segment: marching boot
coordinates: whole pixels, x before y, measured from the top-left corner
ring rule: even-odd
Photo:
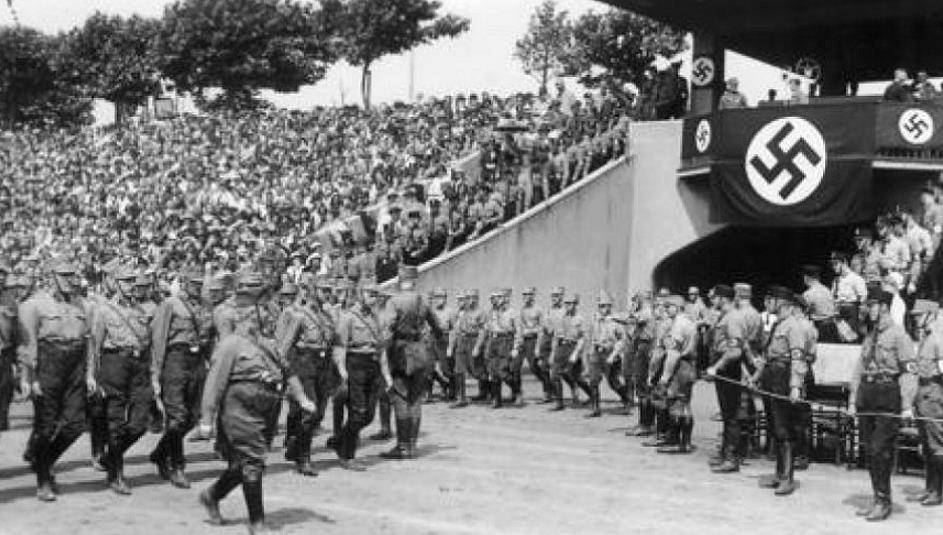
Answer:
[[[271,532],[265,525],[262,480],[260,478],[249,481],[245,479],[242,483],[242,488],[248,511],[249,521],[249,533],[252,535]]]
[[[417,445],[421,422],[421,416],[414,416],[411,422],[410,431],[410,439],[407,444],[408,456],[411,459],[416,457],[417,451]]]
[[[785,496],[794,492],[797,487],[794,480],[794,469],[793,446],[791,442],[787,441],[782,444],[783,471],[780,477],[780,482],[773,494],[780,496]]]
[[[450,408],[461,408],[466,407],[468,403],[465,378],[464,374],[456,374],[455,377],[457,396],[457,401],[450,406]]]
[[[589,383],[581,378],[575,380],[576,385],[587,395],[587,403],[591,403],[593,398],[593,387],[591,387]],[[577,404],[583,404],[581,403],[577,402]]]
[[[32,458],[32,468],[36,475],[37,481],[37,497],[40,501],[47,502],[55,501],[57,498],[52,486],[51,466],[48,460],[49,442],[45,437],[35,434],[29,451]]]
[[[180,432],[175,432],[171,443],[171,456],[173,468],[170,475],[170,481],[173,486],[182,489],[189,489],[191,486],[184,472],[185,460],[183,449],[183,436]]]
[[[389,451],[381,453],[380,457],[386,459],[399,460],[408,459],[408,445],[411,435],[411,422],[410,418],[397,418],[396,428],[397,444]]]
[[[172,431],[167,431],[161,438],[154,450],[150,453],[149,458],[150,462],[154,464],[160,479],[165,481],[170,479],[171,472],[171,468],[169,464],[169,442]]]
[[[222,525],[224,521],[219,510],[219,501],[213,498],[213,491],[214,487],[211,486],[200,493],[198,498],[199,502],[205,509],[209,518],[208,522],[212,525]]]
[[[311,464],[310,457],[301,457],[296,460],[296,469],[299,474],[304,476],[311,477],[315,477],[318,475],[316,471]]]
[[[943,457],[933,455],[929,455],[926,463],[927,479],[927,488],[928,492],[924,499],[920,501],[921,505],[926,506],[937,506],[943,504]]]
[[[770,444],[775,444],[776,450],[774,451],[776,464],[775,469],[775,473],[772,475],[761,476],[757,484],[762,488],[775,489],[779,487],[783,479],[786,470],[784,462],[784,456],[782,448],[782,443],[778,440]]]
[[[493,409],[497,409],[502,408],[503,402],[501,393],[502,389],[502,382],[499,380],[489,382],[491,386],[492,406]]]
[[[889,496],[882,494],[876,494],[874,506],[872,508],[865,517],[865,520],[869,522],[877,522],[885,520],[892,514],[892,504]]]
[[[681,418],[680,425],[680,453],[690,453],[694,451],[695,447],[692,442],[694,422],[693,416],[687,415]]]
[[[555,406],[548,410],[553,411],[561,411],[565,409],[563,398],[563,386],[562,382],[558,379],[554,381],[552,386],[553,390],[553,396],[555,400]]]
[[[591,409],[589,413],[583,417],[590,418],[595,418],[601,416],[600,402],[600,390],[598,385],[591,387],[590,400]]]
[[[628,394],[628,385],[622,384],[617,390],[617,394],[619,395],[622,406],[622,410],[623,414],[627,415],[631,415],[631,401]]]
[[[118,495],[126,496],[131,494],[131,490],[124,478],[123,470],[124,466],[124,459],[120,449],[113,449],[109,447],[109,451],[106,468],[108,469],[108,487]]]
[[[639,400],[638,419],[638,424],[633,428],[628,429],[625,436],[646,437],[651,436],[653,432],[651,427],[652,415],[652,408],[648,400],[644,399]]]

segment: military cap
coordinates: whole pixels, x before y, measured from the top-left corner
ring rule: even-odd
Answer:
[[[890,306],[893,299],[893,295],[882,288],[875,287],[868,290],[867,303],[870,304],[878,303],[884,305]]]
[[[664,302],[666,306],[675,306],[681,309],[684,305],[684,300],[682,296],[676,294],[672,294],[664,298]]]
[[[73,275],[77,272],[75,266],[71,263],[64,260],[54,262],[50,268],[51,272],[58,275]]]
[[[819,266],[811,264],[804,264],[801,269],[804,276],[814,277],[817,278],[821,276],[822,269]]]
[[[938,303],[934,301],[923,299],[917,299],[914,304],[911,314],[917,315],[930,313],[934,313],[938,311],[940,307]]]
[[[116,269],[113,275],[115,280],[122,281],[135,281],[139,275],[133,269],[126,267]]]
[[[566,292],[565,291],[564,287],[560,286],[556,286],[558,287],[553,287],[550,292],[550,295],[562,295]]]
[[[402,265],[399,269],[399,277],[400,281],[414,281],[418,276],[418,271],[416,267],[407,265]]]
[[[741,283],[735,283],[733,287],[736,297],[743,298],[750,298],[752,295],[752,287],[750,284],[739,282]]]
[[[721,297],[731,299],[735,298],[735,293],[733,287],[729,285],[725,284],[719,284],[713,287],[713,292],[716,297]]]
[[[442,287],[437,287],[432,291],[432,295],[435,297],[447,297],[447,291]]]
[[[521,291],[522,295],[535,295],[536,293],[536,288],[532,286],[528,286],[530,287],[526,287]]]
[[[580,299],[578,294],[574,293],[569,293],[571,294],[566,295],[564,299],[564,303],[578,303]]]
[[[604,290],[600,290],[598,297],[598,305],[613,305],[612,299],[608,292]]]
[[[279,293],[282,295],[296,295],[298,292],[298,288],[295,284],[291,283],[286,283],[280,288]]]
[[[792,302],[796,301],[795,300],[795,294],[789,289],[783,286],[779,285],[772,285],[767,290],[767,296],[771,298]]]

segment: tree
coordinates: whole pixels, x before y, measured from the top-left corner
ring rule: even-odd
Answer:
[[[28,124],[34,126],[66,126],[88,122],[90,118],[91,102],[84,98],[63,78],[51,59],[57,51],[59,41],[34,29],[22,26],[0,27],[0,119],[3,125],[9,127],[19,124]]]
[[[605,81],[617,83],[632,82],[640,86],[646,69],[658,56],[671,57],[685,49],[684,35],[670,26],[626,10],[612,9],[604,13],[589,12],[579,17],[573,27],[573,47],[566,63],[569,71],[579,75],[582,84],[593,87]]]
[[[115,123],[121,125],[126,111],[146,102],[147,97],[159,94],[158,57],[156,51],[156,40],[161,21],[134,16],[129,18],[110,16],[97,12],[87,19],[83,27],[74,29],[63,37],[62,52],[59,56],[62,69],[73,77],[73,83],[81,87],[85,95],[110,101],[115,104]]]
[[[327,68],[336,58],[330,38],[334,30],[328,26],[331,21],[310,5],[293,0],[181,0],[171,5],[165,11],[158,39],[161,71],[176,83],[179,89],[200,94],[205,88],[218,87],[223,90],[222,101],[232,108],[256,104],[255,94],[260,89],[272,89],[279,92],[297,91],[300,86],[314,83],[323,78]]]
[[[468,30],[470,23],[468,19],[451,14],[437,15],[442,3],[437,0],[349,0],[339,6],[339,41],[342,55],[351,65],[362,67],[361,92],[365,109],[370,107],[371,93],[371,66],[381,57],[391,54],[398,54],[444,37],[454,37]]]
[[[566,10],[557,11],[555,0],[547,0],[537,8],[531,16],[526,34],[516,42],[515,57],[522,62],[524,72],[536,78],[540,82],[539,94],[542,98],[547,95],[550,76],[558,76],[562,74],[569,59],[573,29]]]

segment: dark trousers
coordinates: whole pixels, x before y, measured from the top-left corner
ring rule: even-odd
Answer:
[[[402,446],[414,446],[418,436],[421,423],[423,393],[427,387],[429,378],[426,371],[418,370],[408,375],[405,370],[392,370],[393,386],[389,395],[396,421],[397,443]]]
[[[286,425],[286,443],[289,447],[285,458],[301,460],[310,456],[310,445],[315,432],[325,416],[328,399],[337,385],[337,376],[334,364],[327,355],[327,350],[305,349],[293,349],[289,357],[292,373],[298,376],[306,396],[315,403],[316,409],[314,413],[305,413],[297,402],[289,398]],[[336,427],[335,432],[340,429],[342,423]]]
[[[377,401],[375,386],[380,374],[379,366],[374,353],[365,354],[348,352],[346,361],[348,375],[347,394],[348,416],[346,424],[342,427],[339,454],[343,459],[353,459],[356,453],[356,449],[360,431],[371,423],[374,417]]]
[[[546,347],[538,348],[536,344],[536,337],[532,338],[525,338],[522,350],[523,356],[527,361],[531,371],[541,384],[545,398],[551,398],[553,391],[553,387],[550,378],[550,373],[548,359],[550,351],[549,343],[542,344]]]
[[[152,454],[152,458],[169,461],[170,466],[182,469],[185,465],[183,438],[198,422],[203,385],[206,373],[205,357],[202,352],[194,353],[186,346],[172,348],[167,352],[161,376],[161,396],[165,411],[166,423],[163,436]]]
[[[881,416],[859,416],[859,429],[866,456],[870,462],[869,469],[872,487],[876,499],[889,503],[891,499],[891,474],[893,465],[894,447],[900,423],[897,418]],[[898,413],[900,409],[900,388],[896,382],[880,383],[862,382],[858,389],[856,405],[858,412],[879,412]]]
[[[122,471],[123,454],[146,432],[150,418],[149,410],[153,395],[150,380],[149,360],[146,355],[134,356],[130,350],[104,350],[100,357],[99,382],[104,394],[105,411],[108,423],[107,458],[111,478]]]
[[[741,399],[743,392],[739,386],[722,381],[714,381],[723,424],[722,452],[725,457],[733,459],[741,459],[744,453],[740,447],[740,437],[741,433],[740,418]],[[740,378],[738,372],[727,372],[722,376],[739,382]]]
[[[38,354],[39,360],[36,373],[43,395],[34,398],[34,432],[28,455],[32,458],[39,484],[51,480],[51,468],[58,459],[83,432],[85,424],[85,371],[86,345],[84,341],[68,344],[51,343],[38,341]]]
[[[0,350],[0,431],[8,429],[8,418],[9,408],[14,395],[15,384],[13,367],[16,361],[15,348],[11,347],[6,349]]]

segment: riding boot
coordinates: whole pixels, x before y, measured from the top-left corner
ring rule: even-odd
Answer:
[[[565,407],[563,399],[563,384],[560,379],[556,379],[552,381],[552,394],[555,404],[549,411],[562,411]]]
[[[123,467],[124,469],[124,457],[123,452],[117,440],[112,439],[109,442],[106,467],[108,471],[108,485],[117,495],[131,495],[131,490],[124,478]]]
[[[892,514],[892,503],[889,495],[882,493],[875,493],[874,504],[873,506],[866,516],[865,519],[870,522],[876,522],[885,520]]]
[[[409,458],[409,450],[408,445],[412,435],[411,426],[411,420],[408,416],[404,418],[397,418],[396,426],[397,444],[390,450],[380,454],[380,458],[400,460]]]
[[[500,380],[490,381],[492,401],[492,408],[497,409],[503,407],[502,393],[501,395],[502,387],[502,383]]]
[[[689,453],[693,451],[692,438],[694,423],[693,416],[687,415],[680,418],[679,427],[679,451],[682,453]]]
[[[796,489],[794,478],[794,469],[793,446],[792,442],[788,441],[784,441],[781,447],[782,467],[782,471],[779,484],[774,492],[777,495],[784,496],[793,493]]]
[[[242,489],[248,512],[250,527],[251,529],[264,524],[264,509],[262,479],[260,477],[251,481],[243,480],[242,485]]]
[[[478,394],[469,400],[473,402],[478,402],[487,401],[489,396],[490,390],[490,386],[487,380],[478,379]]]
[[[935,506],[943,504],[943,457],[933,455],[929,455],[926,462],[927,484],[927,495],[919,502],[925,506]]]
[[[466,407],[468,403],[465,378],[464,374],[460,374],[456,373],[454,377],[457,395],[457,401],[451,405],[451,408],[459,408]]]
[[[600,399],[600,389],[598,385],[591,387],[590,402],[590,412],[584,417],[591,418],[595,418],[601,416]]]
[[[36,475],[37,483],[37,498],[41,501],[50,502],[56,500],[56,495],[52,488],[51,466],[48,460],[50,445],[48,439],[36,433],[33,439],[29,450],[32,458],[32,468]]]

